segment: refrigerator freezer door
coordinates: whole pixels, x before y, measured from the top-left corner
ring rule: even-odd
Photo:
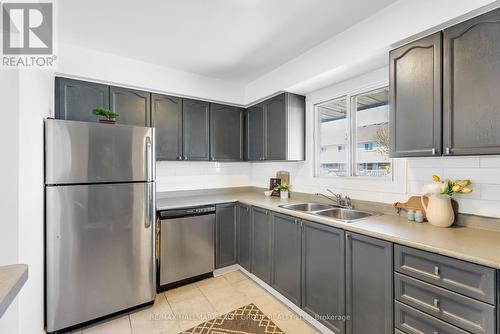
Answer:
[[[149,181],[154,179],[154,163],[153,130],[147,127],[139,127],[123,125],[114,125],[61,120],[47,119],[45,123],[46,184],[73,184],[123,182],[138,181]]]
[[[91,320],[154,300],[156,286],[153,254],[154,246],[154,195],[154,183],[128,183],[118,184],[74,185],[68,186],[46,187],[46,299],[47,303],[46,316],[47,331],[51,332]]]

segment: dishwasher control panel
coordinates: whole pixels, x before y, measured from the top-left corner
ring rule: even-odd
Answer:
[[[161,211],[160,214],[160,219],[165,219],[178,218],[182,217],[209,214],[215,213],[215,206],[199,206],[201,207],[184,208],[180,209],[176,209]]]

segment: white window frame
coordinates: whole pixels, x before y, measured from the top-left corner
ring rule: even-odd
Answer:
[[[362,88],[353,90],[343,94],[340,94],[333,98],[314,104],[314,154],[314,177],[320,179],[334,179],[338,178],[345,179],[368,180],[372,181],[393,182],[395,181],[395,160],[391,158],[391,175],[384,177],[362,176],[356,175],[355,144],[357,145],[356,138],[356,113],[354,100],[356,96],[368,93],[372,91],[388,87],[388,82],[378,83],[379,84],[368,85]],[[347,127],[348,134],[346,149],[348,165],[347,168],[347,176],[337,176],[339,175],[325,176],[320,174],[320,142],[321,138],[320,121],[320,116],[319,107],[323,105],[346,97],[347,122],[348,126]]]

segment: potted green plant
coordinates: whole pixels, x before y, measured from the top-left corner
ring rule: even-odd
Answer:
[[[99,121],[101,123],[111,124],[115,124],[116,122],[116,118],[120,116],[119,113],[117,113],[105,108],[96,108],[92,110],[93,115],[100,116]]]
[[[285,182],[283,183],[278,185],[275,189],[279,191],[280,191],[280,197],[281,199],[285,199],[289,198],[289,190],[291,186],[287,183]]]

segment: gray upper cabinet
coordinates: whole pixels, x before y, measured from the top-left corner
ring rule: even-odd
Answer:
[[[442,33],[439,32],[401,47],[390,52],[390,119],[391,157],[429,156],[441,155],[441,130],[442,126],[441,87],[441,58]]]
[[[183,99],[183,160],[209,160],[209,102],[187,99]]]
[[[264,160],[264,104],[257,104],[247,109],[247,120],[246,125],[247,129],[246,133],[247,137],[246,145],[247,143],[247,160],[253,161]]]
[[[247,142],[248,160],[252,161],[267,160],[289,160],[296,161],[305,159],[305,97],[299,95],[288,93],[282,93],[253,106],[247,108]]]
[[[295,304],[301,306],[301,224],[300,219],[276,213],[272,213],[272,220],[273,232],[272,251],[273,257],[271,286]]]
[[[238,239],[237,243],[238,247],[238,261],[239,265],[245,269],[250,272],[251,270],[251,222],[250,207],[242,204],[238,204],[237,209],[237,231]]]
[[[151,94],[148,92],[141,91],[120,87],[110,86],[110,109],[115,112],[119,113],[120,115],[117,119],[116,123],[137,126],[151,126],[151,121],[150,104]]]
[[[286,160],[286,136],[287,134],[286,129],[287,113],[285,101],[285,94],[281,94],[264,102],[264,106],[266,111],[266,115],[265,151],[265,156],[266,160]]]
[[[236,210],[236,206],[233,202],[228,204],[220,204],[216,206],[216,268],[221,268],[238,263],[237,262],[237,229]]]
[[[393,247],[392,243],[362,235],[346,232],[346,308],[347,314],[351,319],[347,321],[346,332],[350,334],[367,333],[392,334],[394,326],[393,319],[393,274],[392,270],[393,264]]]
[[[92,110],[96,108],[109,108],[109,86],[90,82],[57,77],[55,81],[56,86],[55,91],[56,95],[55,100],[55,117],[59,119],[90,122],[98,122],[98,117],[92,114]]]
[[[271,257],[272,253],[271,244],[272,232],[270,218],[270,212],[263,209],[252,207],[252,263],[251,265],[252,273],[265,282],[269,284],[271,283]]]
[[[227,161],[236,161],[243,160],[243,133],[244,109],[231,106],[211,103],[210,106],[210,160]]]
[[[500,106],[498,102],[500,87],[500,8],[490,12],[474,18],[444,30],[444,72],[443,121],[443,140],[444,154],[451,155],[494,154],[500,154]]]
[[[340,334],[345,333],[345,322],[331,316],[341,316],[345,314],[345,232],[342,230],[316,223],[303,221],[302,246],[302,307],[306,312],[315,317],[326,326],[334,332]]]
[[[182,98],[156,94],[152,94],[152,105],[153,125],[155,129],[156,160],[182,160]]]

